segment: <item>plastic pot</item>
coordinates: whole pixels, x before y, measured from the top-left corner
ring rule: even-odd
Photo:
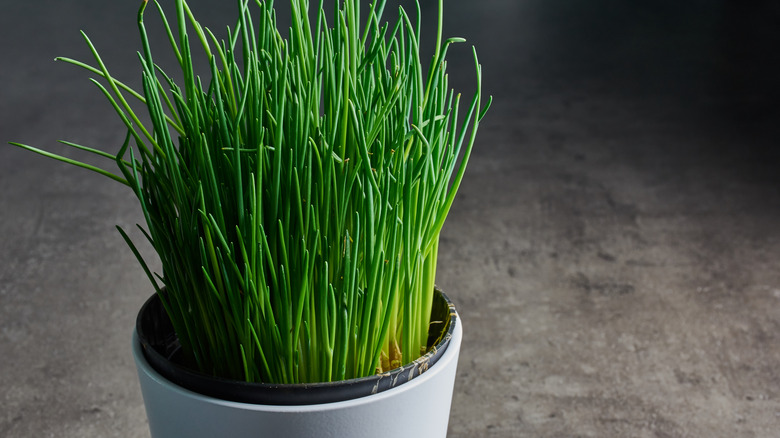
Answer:
[[[328,383],[293,385],[250,384],[205,376],[176,363],[175,336],[153,305],[151,312],[157,312],[153,323],[142,324],[143,317],[148,317],[154,297],[139,312],[139,323],[133,335],[133,350],[152,437],[157,438],[181,437],[196,438],[214,437],[253,438],[302,437],[375,438],[407,436],[446,437],[457,363],[462,337],[462,327],[454,307],[444,294],[437,290],[432,315],[432,321],[444,321],[428,338],[438,341],[428,354],[413,363],[379,376]]]

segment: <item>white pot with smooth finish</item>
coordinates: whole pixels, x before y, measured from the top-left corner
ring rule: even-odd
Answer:
[[[380,393],[349,400],[322,404],[287,406],[251,404],[223,400],[199,394],[174,384],[155,371],[145,358],[137,333],[133,333],[133,351],[147,413],[152,438],[296,438],[300,437],[325,438],[379,438],[418,437],[433,438],[446,436],[457,365],[462,338],[461,318],[453,318],[455,324],[449,345],[439,360],[426,371],[409,381]]]

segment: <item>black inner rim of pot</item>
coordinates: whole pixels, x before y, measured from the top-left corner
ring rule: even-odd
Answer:
[[[451,302],[445,294],[437,289],[434,296],[428,342],[430,351],[419,359],[411,363],[382,374],[334,382],[288,384],[253,383],[210,376],[181,364],[180,344],[159,297],[155,294],[146,302],[139,313],[136,325],[139,340],[143,348],[144,356],[152,367],[165,378],[178,385],[203,395],[236,402],[272,405],[304,405],[328,403],[363,397],[398,386],[421,374],[438,361],[448,346],[457,320],[457,315]],[[435,331],[433,327],[441,324],[445,325]]]

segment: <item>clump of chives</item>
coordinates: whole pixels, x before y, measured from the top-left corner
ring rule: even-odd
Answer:
[[[372,0],[365,24],[361,24],[360,1],[342,0],[328,19],[320,2],[314,23],[310,22],[308,0],[291,0],[292,23],[286,40],[277,27],[273,1],[238,0],[239,18],[223,42],[198,23],[185,0],[176,0],[176,34],[161,7],[155,3],[183,77],[181,86],[155,64],[143,21],[146,0],[138,12],[143,90],[136,92],[112,77],[92,42],[84,35],[95,61],[94,66],[67,58],[57,58],[84,68],[104,79],[96,83],[127,128],[126,140],[115,155],[69,142],[64,144],[114,160],[120,174],[18,143],[12,144],[101,174],[129,186],[137,196],[147,222],[143,232],[162,260],[162,275],[154,275],[124,231],[119,229],[162,299],[186,354],[204,373],[254,382],[292,383],[334,381],[373,374],[407,364],[426,352],[440,231],[464,175],[479,123],[491,101],[482,106],[481,70],[474,51],[478,90],[460,115],[461,97],[448,87],[445,57],[449,46],[461,38],[442,39],[442,0],[440,4],[436,46],[427,74],[420,59],[420,19],[415,24],[401,7],[394,25],[381,21],[386,1]],[[194,46],[203,52],[211,68],[206,82],[193,68]],[[144,126],[125,96],[140,103],[152,121]]]

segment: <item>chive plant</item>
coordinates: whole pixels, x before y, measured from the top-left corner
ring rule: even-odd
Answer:
[[[482,105],[481,70],[474,51],[478,90],[460,115],[461,97],[448,87],[445,56],[450,45],[463,39],[442,40],[442,0],[439,5],[435,52],[426,71],[420,60],[420,7],[414,22],[401,7],[394,25],[382,21],[385,1],[374,0],[362,21],[359,0],[340,0],[328,19],[321,2],[310,20],[308,0],[290,0],[292,24],[285,39],[277,26],[273,1],[238,0],[238,21],[222,42],[198,23],[185,0],[175,0],[175,26],[171,27],[162,7],[155,3],[183,78],[180,86],[155,63],[143,20],[146,0],[137,14],[141,41],[142,92],[135,91],[111,75],[92,42],[84,35],[95,61],[91,65],[67,58],[58,59],[81,67],[103,79],[94,81],[128,129],[124,143],[115,155],[69,142],[63,144],[116,161],[118,173],[18,143],[12,144],[101,174],[130,187],[139,200],[147,225],[142,231],[162,260],[162,275],[154,274],[126,233],[119,228],[163,302],[187,357],[204,373],[254,382],[292,383],[342,380],[387,371],[426,353],[440,231],[464,175],[480,120],[491,102]],[[193,55],[201,51],[210,66],[207,82],[194,71]],[[141,123],[137,108],[146,109],[150,122]]]

